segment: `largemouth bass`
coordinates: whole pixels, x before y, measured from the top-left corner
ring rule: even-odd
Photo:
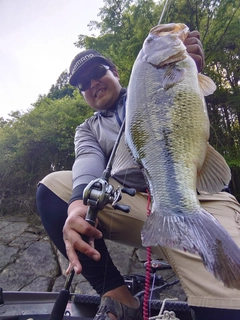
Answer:
[[[194,60],[189,56],[183,43],[189,32],[188,27],[183,24],[169,24],[153,27],[145,41],[133,67],[128,88],[128,96],[126,106],[126,122],[125,139],[134,158],[142,168],[151,195],[152,203],[151,213],[144,225],[142,231],[142,242],[144,246],[168,246],[200,255],[206,268],[211,272],[228,287],[240,289],[240,250],[228,233],[212,215],[202,208],[198,200],[196,191],[214,193],[221,191],[229,182],[231,178],[230,170],[223,157],[208,143],[210,126],[204,96],[214,92],[216,87],[211,79],[198,73]]]

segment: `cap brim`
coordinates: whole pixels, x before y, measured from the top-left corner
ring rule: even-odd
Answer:
[[[103,58],[99,57],[94,57],[87,61],[78,68],[70,78],[69,81],[70,85],[75,86],[77,85],[77,81],[79,78],[82,72],[89,66],[94,62],[98,62],[106,63],[108,65],[107,61]]]

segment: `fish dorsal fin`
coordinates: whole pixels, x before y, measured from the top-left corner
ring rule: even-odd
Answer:
[[[199,85],[202,91],[204,96],[207,96],[211,94],[216,90],[216,86],[212,79],[209,77],[200,73],[198,73],[198,75]]]
[[[207,192],[213,194],[221,191],[224,187],[228,185],[231,179],[231,173],[230,169],[222,155],[221,155],[209,144],[208,144],[206,156],[205,161],[201,169],[198,173],[197,182],[197,189],[200,194],[202,191]]]

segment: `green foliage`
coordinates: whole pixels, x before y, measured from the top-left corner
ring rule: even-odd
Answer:
[[[53,100],[46,97],[42,99],[32,111],[23,115],[19,115],[4,123],[0,129],[0,150],[1,154],[0,165],[0,175],[1,183],[0,187],[1,203],[1,213],[18,211],[17,212],[31,211],[35,206],[35,195],[37,184],[44,176],[52,171],[59,170],[71,170],[72,164],[74,160],[74,150],[73,139],[76,127],[88,117],[92,114],[92,110],[88,107],[79,93],[74,92],[72,98],[67,96],[58,100]]]
[[[76,90],[68,84],[68,75],[65,70],[59,77],[47,95],[39,96],[38,100],[33,104],[33,109],[27,113],[13,112],[10,119],[0,119],[0,181],[0,213],[25,212],[36,211],[35,205],[35,194],[37,183],[48,173],[55,170],[71,169],[74,158],[74,152],[73,139],[76,126],[92,114],[92,110],[87,106],[83,99]],[[207,104],[211,125],[211,133],[210,142],[226,159],[232,170],[232,176],[231,189],[240,201],[240,70],[239,63],[240,41],[239,32],[240,10],[240,2],[232,0],[180,0],[170,2],[162,19],[162,23],[175,22],[182,22],[188,25],[191,30],[196,29],[200,31],[206,59],[204,73],[210,76],[215,82],[218,88],[215,93],[207,98]],[[104,5],[99,11],[100,22],[92,21],[88,24],[91,30],[97,29],[100,33],[99,37],[93,36],[79,35],[76,46],[82,49],[94,48],[106,56],[111,58],[116,65],[119,72],[122,85],[127,86],[132,66],[146,36],[151,28],[157,25],[163,9],[163,3],[150,0],[105,0]]]
[[[152,27],[158,23],[159,18],[162,7],[151,0],[147,1],[142,0],[136,1],[119,0],[119,1],[110,0],[108,1],[104,1],[108,6],[100,9],[101,22],[99,23],[91,21],[91,25],[100,29],[100,36],[98,37],[80,35],[78,41],[74,44],[80,48],[93,48],[112,60],[118,68],[122,86],[127,86],[133,64],[145,38]],[[115,18],[115,15],[116,6],[118,14]]]
[[[213,96],[207,98],[209,114],[211,125],[211,133],[210,142],[226,159],[232,171],[232,190],[240,201],[240,108],[239,104],[240,98],[240,69],[239,65],[240,41],[238,34],[240,17],[240,3],[233,1],[220,1],[213,12],[213,19],[209,23],[208,30],[205,34],[204,40],[206,59],[206,73],[210,75],[217,85],[217,89]]]
[[[218,88],[214,94],[207,98],[207,103],[211,125],[211,132],[210,143],[225,157],[233,172],[233,191],[236,195],[240,195],[240,185],[235,181],[240,181],[240,170],[239,166],[240,158],[240,108],[239,104],[240,92],[240,74],[239,61],[240,43],[239,32],[240,10],[240,2],[232,0],[184,0],[174,1],[170,0],[162,19],[161,23],[182,22],[188,25],[191,30],[199,30],[204,48],[206,61],[204,73],[210,76],[215,82]],[[163,8],[162,2],[140,0],[136,1],[111,1],[105,1],[105,7],[100,9],[101,22],[91,22],[91,26],[100,30],[100,37],[80,35],[79,40],[76,45],[81,48],[93,48],[112,58],[119,71],[121,82],[124,86],[127,86],[132,66],[146,36],[151,28],[157,24],[161,15]],[[114,21],[114,11],[117,5],[120,8]]]
[[[70,85],[69,84],[69,75],[66,70],[63,72],[62,72],[57,81],[55,85],[52,85],[48,94],[47,97],[54,100],[59,99],[60,99],[66,96],[73,97],[74,88]]]

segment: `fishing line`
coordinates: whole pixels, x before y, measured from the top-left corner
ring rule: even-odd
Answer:
[[[151,303],[154,290],[155,283],[156,279],[156,273],[154,272],[152,283],[150,292],[149,301],[149,317],[151,317]]]
[[[167,19],[170,7],[171,1],[172,0],[166,0],[164,6],[164,7],[159,20],[158,23],[159,26],[162,22],[162,20],[164,15],[165,13],[165,18],[164,17],[165,23],[167,23]],[[166,12],[167,12],[166,15],[165,12]]]

